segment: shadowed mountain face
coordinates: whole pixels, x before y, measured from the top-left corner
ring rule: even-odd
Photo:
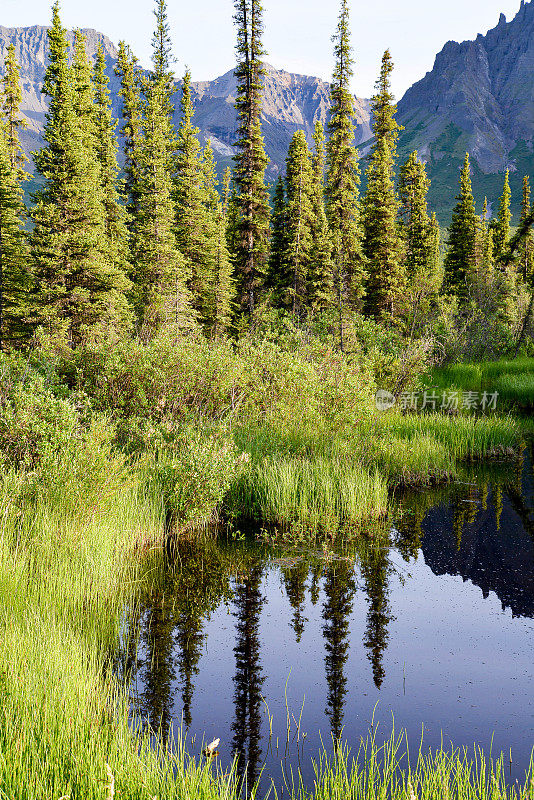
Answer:
[[[292,74],[266,65],[265,93],[263,108],[263,131],[267,152],[271,160],[267,175],[273,179],[283,167],[291,137],[297,130],[304,129],[310,140],[316,120],[326,123],[329,104],[329,84],[317,78]],[[40,94],[46,66],[47,28],[40,26],[25,28],[6,28],[0,26],[0,72],[2,72],[6,47],[11,41],[15,44],[17,56],[20,64],[23,95],[22,110],[30,126],[23,134],[23,145],[28,155],[40,147],[47,106],[45,97]],[[237,124],[234,104],[236,93],[236,80],[232,70],[215,80],[193,83],[193,99],[195,107],[195,124],[201,129],[201,142],[211,141],[217,161],[222,167],[231,162]],[[114,73],[118,49],[106,36],[94,30],[84,30],[89,55],[93,58],[101,41],[105,51],[113,105],[115,115],[120,118],[119,81]],[[356,138],[358,143],[370,138],[370,118],[369,101],[356,98]],[[177,107],[176,124],[179,117],[179,82],[175,102]]]
[[[511,169],[515,211],[519,205],[522,176],[532,172],[534,165],[533,147],[534,131],[534,3],[522,1],[518,15],[508,24],[503,14],[495,28],[471,41],[447,43],[436,58],[433,70],[409,89],[399,103],[399,116],[406,130],[401,140],[401,151],[418,150],[427,163],[431,177],[440,182],[433,190],[432,199],[438,210],[456,194],[459,166],[467,150],[473,156],[473,180],[475,193],[480,202],[486,193],[494,205],[502,187],[502,174],[506,168]]]

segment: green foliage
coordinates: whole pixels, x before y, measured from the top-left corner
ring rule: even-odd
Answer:
[[[286,163],[286,202],[287,224],[287,253],[286,257],[289,281],[284,285],[280,280],[278,286],[281,304],[291,309],[294,315],[302,317],[308,304],[308,281],[313,232],[313,215],[312,194],[313,178],[311,156],[304,132],[300,131],[295,134],[291,142]]]
[[[26,157],[20,142],[20,132],[27,127],[27,123],[20,115],[20,107],[22,99],[22,91],[20,79],[20,70],[16,59],[15,46],[11,43],[7,48],[4,66],[4,73],[2,81],[2,105],[3,127],[5,131],[7,153],[11,169],[18,172],[19,181],[25,178],[24,167]]]
[[[34,309],[37,320],[52,333],[62,333],[73,346],[97,331],[105,330],[107,336],[123,330],[129,319],[129,311],[125,295],[129,285],[124,273],[110,262],[105,235],[105,216],[100,169],[95,150],[94,133],[94,118],[91,113],[92,91],[83,38],[78,34],[74,67],[69,68],[67,38],[59,17],[58,2],[53,5],[53,26],[48,30],[49,60],[43,88],[50,101],[44,135],[46,146],[34,156],[37,171],[44,179],[44,187],[36,194],[32,217],[34,225],[31,238],[37,288]]]
[[[170,516],[178,531],[183,531],[189,526],[194,526],[196,530],[200,525],[212,522],[238,472],[238,455],[232,440],[226,436],[206,436],[197,431],[189,429],[182,432],[179,440],[174,442],[171,451],[160,453],[153,462],[148,465],[146,472],[146,489],[156,497],[161,497],[166,511]]]
[[[440,254],[441,234],[435,215],[429,216],[427,202],[427,197],[430,186],[425,167],[415,150],[400,169],[399,186],[401,233],[404,238],[404,261],[406,273],[406,281],[405,304],[403,314],[411,335],[419,331],[428,321],[435,303],[443,279]]]
[[[137,60],[123,40],[119,44],[119,51],[115,71],[121,80],[121,88],[119,94],[122,100],[122,107],[121,112],[124,122],[121,132],[123,138],[124,162],[126,205],[128,215],[127,224],[131,232],[140,208],[139,185],[140,174],[139,153],[141,137],[142,118],[141,105],[141,75]]]
[[[249,317],[253,316],[259,291],[264,282],[268,264],[269,206],[264,176],[268,161],[261,132],[261,115],[264,69],[261,59],[264,54],[262,42],[263,26],[263,8],[260,0],[235,0],[234,20],[237,28],[237,67],[235,73],[237,81],[237,92],[235,105],[238,117],[238,125],[233,175],[235,194],[233,200],[235,216],[235,228],[233,256],[237,282],[237,299],[240,307]]]
[[[289,286],[291,279],[287,260],[288,250],[288,217],[285,184],[284,178],[280,175],[275,184],[271,217],[270,246],[269,268],[266,278],[266,286],[274,291],[275,303],[283,291],[283,287]]]
[[[127,275],[132,271],[129,261],[129,245],[127,223],[127,215],[118,181],[118,167],[117,158],[118,146],[115,131],[117,123],[113,118],[110,104],[109,79],[106,73],[106,61],[101,43],[98,48],[93,78],[95,96],[94,113],[95,143],[96,153],[99,163],[105,213],[105,231],[108,253],[113,264]]]
[[[132,261],[135,265],[135,305],[140,333],[146,337],[153,336],[161,327],[169,327],[179,331],[194,329],[196,322],[188,286],[190,266],[179,250],[174,227],[174,212],[172,176],[172,164],[168,146],[169,120],[166,108],[168,97],[165,81],[154,78],[144,82],[144,96],[142,108],[143,122],[143,131],[138,151],[139,176],[137,189],[139,202],[139,208],[133,223],[132,248]]]
[[[532,408],[534,404],[534,359],[524,357],[510,361],[502,360],[490,362],[482,362],[478,364],[459,364],[441,368],[432,372],[430,378],[431,382],[439,386],[458,388],[464,391],[486,392],[490,394],[498,392],[498,403],[500,408],[508,407],[522,409]]]
[[[25,231],[26,211],[23,198],[24,194],[22,183],[24,176],[16,161],[14,168],[12,160],[6,132],[0,126],[0,350],[8,347],[24,345],[30,337],[31,329],[29,322],[29,292],[31,285],[29,250]]]
[[[176,174],[174,184],[174,193],[176,217],[176,237],[180,251],[190,266],[191,275],[189,285],[194,308],[206,333],[223,333],[230,323],[233,294],[232,271],[226,241],[226,219],[219,195],[212,150],[208,144],[202,152],[199,140],[199,130],[192,125],[193,109],[191,95],[191,75],[186,71],[182,88],[181,115],[176,148]]]
[[[0,349],[27,344],[31,331],[29,320],[29,303],[28,296],[31,284],[28,242],[24,228],[27,216],[24,200],[23,184],[29,179],[24,169],[26,158],[20,142],[20,131],[27,126],[20,116],[20,105],[22,97],[19,66],[16,59],[14,45],[10,44],[7,49],[1,95],[2,103],[0,121]]]
[[[466,154],[460,180],[460,192],[457,198],[457,204],[454,209],[449,233],[448,248],[445,260],[445,288],[461,298],[465,298],[467,294],[467,283],[472,269],[475,252],[476,220],[474,199],[472,193],[469,156]]]
[[[393,321],[398,317],[400,303],[406,286],[406,274],[403,261],[402,247],[397,224],[398,204],[393,181],[393,165],[387,137],[380,138],[367,173],[367,189],[363,204],[363,221],[364,227],[363,250],[368,262],[368,278],[365,305],[366,313],[377,318],[384,318]]]
[[[338,28],[334,37],[334,51],[336,63],[331,86],[331,109],[328,127],[326,197],[326,210],[332,238],[332,255],[337,301],[340,318],[340,342],[343,350],[343,331],[342,326],[345,302],[352,308],[357,308],[362,297],[365,271],[361,243],[359,196],[360,177],[357,152],[354,146],[354,103],[350,85],[353,72],[353,62],[349,24],[349,9],[347,0],[341,0]]]
[[[333,273],[331,237],[325,207],[325,138],[323,126],[317,121],[314,131],[314,140],[315,150],[312,160],[313,171],[311,197],[312,212],[311,221],[311,230],[312,242],[310,256],[308,290],[310,308],[314,311],[320,311],[330,307],[334,304],[333,290]]]
[[[519,271],[525,283],[529,284],[534,288],[534,239],[532,231],[529,230],[520,247],[518,266]],[[529,177],[525,176],[523,180],[520,224],[524,222],[531,210],[531,191]]]
[[[510,230],[511,214],[510,207],[511,195],[509,179],[509,171],[506,170],[503,191],[499,205],[499,211],[495,226],[494,240],[495,254],[497,258],[504,253],[508,245],[510,238]]]
[[[381,140],[386,140],[393,161],[396,156],[396,148],[399,132],[403,130],[396,120],[396,114],[397,110],[394,97],[391,91],[391,85],[390,76],[393,71],[394,67],[390,52],[386,50],[382,58],[380,74],[375,86],[376,93],[371,100],[371,106],[373,125],[373,132],[376,142],[373,152],[376,152]]]

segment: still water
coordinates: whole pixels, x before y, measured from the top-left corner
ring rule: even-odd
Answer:
[[[385,538],[375,536],[339,549],[281,550],[249,540],[183,543],[159,570],[154,589],[145,597],[135,623],[140,634],[132,668],[132,701],[140,716],[155,729],[186,731],[190,750],[200,753],[203,744],[220,737],[219,762],[227,767],[236,755],[249,787],[260,774],[264,789],[274,781],[280,791],[292,770],[300,769],[306,783],[313,785],[313,763],[323,744],[331,751],[333,739],[342,738],[354,751],[373,723],[379,739],[388,737],[393,726],[407,729],[412,750],[417,750],[422,734],[425,747],[477,745],[506,753],[506,767],[512,780],[524,778],[534,743],[534,478],[530,459],[518,464],[475,469],[447,488],[396,498],[394,520]]]

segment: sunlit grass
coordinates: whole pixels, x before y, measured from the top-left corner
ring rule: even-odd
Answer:
[[[519,358],[515,360],[503,360],[492,362],[483,362],[479,364],[457,364],[437,369],[427,376],[427,383],[441,390],[456,389],[472,392],[486,392],[491,393],[498,392],[500,405],[505,404],[512,407],[527,408],[534,406],[534,359],[524,358]]]
[[[44,798],[150,800],[155,797],[182,800],[237,800],[240,794],[236,772],[222,775],[215,765],[188,748],[182,740],[160,744],[157,737],[132,726],[127,699],[114,676],[113,663],[121,657],[120,643],[124,638],[124,607],[135,607],[141,588],[150,586],[153,560],[144,556],[158,552],[162,542],[163,518],[161,506],[129,483],[99,508],[65,505],[58,509],[41,497],[36,505],[16,502],[21,480],[11,473],[0,484],[0,797],[12,800],[40,800]],[[317,753],[315,787],[305,787],[297,774],[291,800],[366,800],[370,798],[449,800],[527,798],[532,772],[517,796],[506,785],[502,759],[491,763],[480,751],[469,756],[463,751],[421,752],[415,764],[407,759],[405,735],[379,746],[372,738],[353,753],[340,746],[333,758]],[[340,485],[342,462],[308,464],[295,473],[296,465],[272,462],[272,477],[265,487],[267,502],[277,483],[281,484],[274,502],[291,513],[321,514],[328,496],[336,505],[337,513],[351,514],[357,505],[384,500],[382,480],[377,472],[362,480],[356,469],[345,486]],[[292,494],[299,480],[306,486],[301,495]],[[415,433],[410,441],[421,442]]]

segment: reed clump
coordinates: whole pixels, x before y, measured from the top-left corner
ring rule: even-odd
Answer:
[[[513,360],[503,360],[473,364],[457,364],[443,367],[433,370],[425,379],[431,386],[444,390],[455,389],[467,392],[498,394],[498,409],[508,408],[524,410],[534,407],[534,359],[524,357]]]

